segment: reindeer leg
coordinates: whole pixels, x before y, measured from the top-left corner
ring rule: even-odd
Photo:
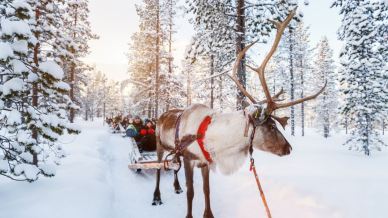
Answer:
[[[156,206],[157,205],[161,205],[162,203],[161,199],[159,186],[160,184],[160,173],[161,169],[157,169],[156,176],[156,185],[155,189],[154,194],[152,205]],[[161,143],[158,143],[157,148],[157,156],[158,162],[161,162],[162,160],[164,151],[160,144]]]
[[[192,213],[192,203],[194,195],[193,178],[193,169],[194,167],[189,158],[185,157],[184,158],[184,165],[186,181],[187,191],[187,214],[186,218],[193,218]]]
[[[178,171],[174,170],[174,185],[175,193],[178,194],[182,193],[183,191],[180,185],[178,178]]]
[[[210,193],[209,174],[209,168],[207,164],[206,166],[202,167],[201,170],[203,181],[203,188],[205,199],[205,209],[203,217],[206,218],[214,218],[214,217],[211,210],[210,201]]]

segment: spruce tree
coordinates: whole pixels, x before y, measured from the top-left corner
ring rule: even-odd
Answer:
[[[59,164],[59,158],[64,156],[63,148],[57,141],[59,136],[65,132],[72,133],[79,131],[67,122],[67,110],[73,104],[67,94],[70,86],[63,81],[63,72],[56,59],[59,55],[53,47],[53,43],[58,36],[58,31],[61,21],[58,11],[61,7],[60,3],[52,1],[18,0],[13,1],[9,0],[1,4],[1,22],[0,26],[2,50],[8,51],[6,56],[1,54],[1,86],[0,95],[1,103],[0,118],[2,125],[2,144],[4,152],[1,156],[1,174],[13,179],[32,181],[38,179],[40,174],[52,177],[55,173],[54,165]]]
[[[339,94],[338,96],[337,80],[334,63],[333,56],[333,52],[329,45],[328,39],[324,36],[319,42],[316,49],[315,62],[315,73],[319,81],[326,81],[327,83],[326,87],[322,94],[317,98],[316,109],[317,116],[316,117],[316,125],[320,130],[325,138],[329,137],[335,124],[337,119],[338,100]]]
[[[124,82],[127,84],[131,84],[135,91],[132,94],[133,101],[136,102],[131,109],[131,110],[149,117],[157,117],[162,111],[167,110],[172,107],[179,107],[183,106],[181,99],[183,87],[179,73],[175,71],[174,59],[172,55],[174,39],[173,38],[175,32],[174,28],[176,4],[176,0],[163,0],[157,1],[143,0],[141,4],[136,5],[137,13],[140,19],[139,26],[139,30],[131,36],[130,49],[128,56],[129,62],[129,69],[130,79]]]
[[[137,103],[132,110],[145,112],[148,117],[152,117],[155,112],[156,104],[154,103],[158,102],[155,97],[156,83],[159,78],[157,71],[159,72],[160,63],[156,63],[158,58],[160,61],[160,24],[158,21],[158,17],[160,12],[158,8],[160,7],[159,2],[148,0],[144,0],[142,3],[136,6],[137,13],[139,17],[139,31],[134,33],[131,37],[130,50],[128,55],[129,61],[129,72],[131,81],[137,89],[137,92],[133,93],[134,101]],[[139,84],[148,84],[144,86],[139,86]]]
[[[372,150],[380,150],[382,145],[385,145],[379,136],[379,133],[374,125],[385,116],[388,99],[387,90],[384,83],[387,79],[387,71],[384,53],[387,49],[387,42],[381,39],[384,34],[384,21],[380,20],[382,11],[374,1],[364,0],[338,0],[333,3],[333,7],[339,7],[342,18],[342,24],[338,32],[339,39],[345,42],[344,48],[340,54],[341,61],[340,80],[342,91],[345,98],[345,103],[342,109],[343,115],[352,126],[351,134],[345,144],[350,146],[349,148],[364,152],[365,155],[370,155]]]
[[[74,122],[75,111],[79,108],[76,104],[80,104],[80,88],[82,84],[87,82],[85,77],[85,71],[90,70],[92,68],[83,62],[82,58],[85,57],[89,52],[88,42],[93,39],[98,39],[97,35],[92,33],[89,20],[89,15],[88,0],[71,0],[64,2],[61,19],[63,19],[63,24],[60,29],[60,34],[56,39],[55,48],[63,51],[60,52],[61,64],[65,72],[66,80],[70,86],[69,96],[74,105],[70,107],[69,116],[70,122]]]
[[[29,115],[27,109],[31,108],[29,104],[29,89],[31,88],[28,83],[31,68],[28,61],[29,51],[33,42],[33,36],[29,24],[31,17],[31,7],[26,1],[19,1],[7,0],[0,3],[0,76],[0,121],[1,125],[0,144],[1,148],[0,161],[0,174],[9,178],[16,180],[26,180],[31,181],[36,180],[40,170],[33,162],[32,154],[29,151],[32,141],[25,120]]]

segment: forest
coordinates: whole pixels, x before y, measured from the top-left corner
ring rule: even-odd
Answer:
[[[163,137],[175,137],[174,159],[184,162],[185,156],[177,151],[180,131],[183,135],[189,126],[197,132],[188,149],[201,144],[200,135],[205,116],[190,118],[198,106],[198,114],[215,115],[205,128],[213,145],[205,145],[198,159],[203,160],[208,173],[218,172],[209,180],[213,189],[229,186],[242,181],[256,189],[247,172],[240,170],[224,183],[224,177],[217,171],[227,159],[209,161],[206,150],[218,159],[218,145],[227,147],[228,141],[221,145],[225,136],[248,146],[248,140],[238,141],[239,133],[231,131],[237,124],[237,112],[246,116],[245,137],[251,133],[249,157],[258,159],[256,167],[263,170],[264,177],[278,186],[267,184],[277,217],[287,217],[285,210],[295,204],[291,217],[383,217],[384,206],[380,203],[388,196],[387,191],[379,192],[387,181],[388,60],[388,3],[384,0],[333,0],[329,1],[287,0],[147,0],[100,2],[96,0],[0,0],[0,193],[0,202],[9,202],[0,208],[0,217],[36,217],[27,215],[44,209],[62,197],[70,200],[72,195],[87,201],[88,197],[77,193],[91,180],[94,184],[91,188],[99,189],[88,214],[82,209],[86,204],[81,202],[78,210],[71,210],[72,203],[61,210],[58,202],[41,217],[53,217],[56,209],[66,212],[55,217],[157,217],[182,217],[186,212],[184,208],[178,215],[167,209],[149,210],[149,205],[154,186],[154,174],[144,170],[143,178],[138,179],[138,173],[128,170],[130,147],[139,147],[140,155],[144,155],[138,135],[149,134],[153,137],[155,157],[163,143]],[[120,16],[107,8],[104,15],[92,11],[103,4],[125,7],[135,20],[118,19],[112,24],[120,34],[121,29],[133,29],[125,42],[125,76],[120,79],[91,59],[97,50],[95,42],[106,40],[106,33],[94,30],[94,16]],[[280,155],[269,149],[254,144],[267,122],[274,122],[274,128],[289,147],[285,159],[270,157],[252,148]],[[251,217],[241,205],[246,202],[254,207],[257,196],[248,194],[250,189],[241,187],[241,193],[232,192],[225,196],[219,189],[214,196],[223,201],[229,197],[245,198],[237,211],[231,209],[233,204],[216,203],[213,209],[217,217]],[[77,177],[81,181],[72,194],[61,189],[57,196],[50,195],[44,206],[22,195],[32,196],[52,190],[67,184]],[[321,11],[314,11],[323,27],[311,26],[305,15],[315,4],[327,5],[324,10],[334,11],[340,25],[336,26]],[[128,209],[123,209],[128,202],[137,200],[123,195],[136,193],[137,184],[146,191],[147,200],[142,198]],[[344,207],[328,187],[334,190],[336,185],[346,193],[353,193],[343,200],[350,204]],[[373,184],[377,184],[359,203],[354,196]],[[310,181],[319,182],[321,177],[330,185],[321,189],[306,184]],[[175,207],[168,204],[161,206],[179,208],[184,199],[174,199],[163,190],[163,197],[180,205]],[[185,175],[173,175],[190,189],[186,167]],[[325,32],[328,27],[335,29],[338,42],[334,42]],[[293,162],[295,175],[281,170],[288,162]],[[16,212],[20,199],[21,204],[39,208]],[[312,165],[326,176],[316,174],[315,170],[308,168],[313,156],[319,161]],[[172,174],[167,172],[160,175],[160,167],[157,172],[157,191],[160,177],[168,177],[172,182]],[[364,210],[356,206],[370,199],[381,204],[367,204]],[[204,218],[213,217],[207,198]],[[295,203],[287,208],[283,207],[282,197]],[[311,206],[316,201],[324,201],[325,208]],[[194,207],[194,216],[202,216],[202,208]],[[180,37],[186,30],[192,35],[182,41]],[[265,147],[276,140],[272,137],[263,141]],[[170,135],[165,130],[172,122],[175,126]],[[127,133],[134,123],[135,138]],[[175,118],[170,113],[178,109],[183,111]],[[136,118],[145,123],[140,128],[136,127]],[[290,183],[275,183],[284,178],[290,179]],[[82,168],[74,169],[81,165],[90,166],[92,170]],[[112,195],[111,201],[97,201]],[[109,184],[106,191],[98,182]],[[325,192],[321,198],[313,190]],[[113,204],[109,209],[97,205]],[[249,158],[247,147],[243,161]],[[249,117],[250,110],[254,110],[256,115]],[[162,203],[154,193],[154,201]],[[183,190],[174,184],[177,193]],[[350,174],[346,180],[340,176]],[[117,187],[125,190],[121,195]],[[302,200],[312,199],[312,204]],[[277,188],[288,190],[280,193]],[[220,163],[212,167],[212,161]],[[148,121],[153,129],[149,132]],[[264,207],[259,215],[264,216]],[[226,120],[217,124],[218,119]],[[109,53],[119,53],[113,49]],[[107,63],[115,61],[113,57]]]

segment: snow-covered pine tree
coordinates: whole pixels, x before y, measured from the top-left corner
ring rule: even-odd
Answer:
[[[161,30],[164,30],[164,34],[162,34],[162,44],[165,44],[166,48],[166,53],[162,57],[162,62],[166,62],[167,67],[165,75],[162,71],[161,79],[160,89],[162,94],[160,104],[164,103],[165,110],[169,110],[172,99],[170,99],[174,91],[171,86],[175,84],[171,81],[173,78],[173,73],[174,69],[173,56],[172,52],[173,50],[172,45],[173,47],[173,34],[175,33],[174,28],[175,27],[174,22],[174,18],[176,14],[175,8],[176,6],[176,0],[164,0],[162,3],[163,6],[161,12]]]
[[[279,44],[278,48],[273,57],[269,62],[268,66],[267,75],[268,73],[267,80],[268,84],[273,95],[282,89],[284,90],[286,95],[289,93],[289,88],[290,84],[287,82],[289,81],[288,62],[285,56],[287,53],[287,48],[283,47],[284,39],[283,37],[282,40]],[[273,113],[277,113],[276,111]]]
[[[159,85],[159,102],[161,111],[166,111],[172,108],[178,108],[183,106],[183,103],[181,97],[184,96],[182,80],[181,76],[176,71],[176,67],[174,63],[173,53],[175,29],[175,23],[177,11],[177,0],[161,0],[160,9],[160,19],[161,27],[160,25],[161,37],[161,61]]]
[[[329,45],[328,39],[324,36],[319,42],[316,49],[315,62],[314,61],[315,68],[314,73],[317,77],[319,81],[326,81],[327,83],[326,87],[322,94],[317,98],[316,109],[315,109],[317,114],[316,119],[316,125],[320,130],[325,138],[329,137],[337,119],[338,99],[338,89],[336,84],[338,80],[336,76],[334,63],[333,56],[333,52]]]
[[[381,40],[382,35],[387,34],[380,31],[384,31],[384,21],[380,21],[382,10],[378,10],[378,6],[374,1],[364,0],[337,0],[333,3],[333,7],[339,7],[342,18],[342,23],[338,33],[339,39],[346,43],[340,54],[341,61],[340,78],[342,91],[345,97],[345,104],[342,108],[342,112],[352,125],[351,134],[345,144],[350,146],[349,148],[364,152],[368,156],[372,150],[380,150],[384,143],[379,136],[379,132],[374,128],[374,124],[385,116],[388,99],[387,89],[385,88],[387,77],[387,69],[382,50],[387,50],[387,46],[386,40]]]
[[[98,72],[90,71],[86,74],[88,82],[82,89],[83,90],[81,100],[82,103],[81,106],[85,121],[86,120],[93,120],[97,113],[96,113],[99,109],[104,110],[104,105],[103,104],[106,100],[107,93],[105,92],[107,85],[107,80],[106,76],[99,71]]]
[[[23,117],[28,113],[23,109],[26,105],[23,100],[27,100],[29,87],[27,83],[28,75],[30,71],[28,67],[28,44],[32,42],[32,34],[28,23],[30,18],[31,10],[30,5],[22,1],[7,0],[0,2],[0,80],[0,122],[1,126],[0,141],[1,150],[0,159],[0,175],[16,180],[36,180],[39,170],[32,162],[32,155],[27,151],[28,137],[25,124],[23,124]],[[19,170],[21,167],[26,168],[30,168],[34,171],[24,176],[19,176]]]
[[[183,103],[180,98],[183,94],[183,88],[182,79],[177,72],[174,71],[175,67],[173,58],[172,58],[175,15],[177,7],[175,0],[161,0],[160,1],[144,0],[142,3],[137,5],[137,13],[140,19],[139,30],[131,36],[130,49],[128,56],[129,60],[129,70],[130,78],[127,83],[132,85],[135,91],[132,94],[134,104],[131,110],[140,113],[149,117],[156,117],[163,111],[173,107],[181,107]]]
[[[89,15],[88,0],[72,0],[68,1],[64,1],[63,12],[62,16],[63,24],[60,29],[60,35],[65,37],[57,37],[54,47],[59,50],[62,50],[61,55],[62,65],[66,75],[66,80],[70,86],[69,95],[70,99],[76,104],[79,104],[80,100],[80,86],[87,81],[85,81],[85,71],[90,70],[90,66],[86,65],[82,59],[84,57],[89,53],[89,49],[88,42],[93,39],[97,39],[98,37],[92,33],[89,20]],[[75,111],[79,108],[75,105],[70,108],[69,116],[70,122],[74,122]]]
[[[140,30],[131,36],[130,49],[128,56],[129,64],[128,72],[130,76],[130,81],[134,87],[134,91],[131,97],[136,104],[133,105],[132,111],[142,112],[147,109],[152,107],[153,103],[150,98],[153,94],[152,90],[153,84],[151,76],[153,72],[154,66],[153,64],[154,62],[152,58],[153,50],[152,44],[153,38],[147,33],[140,18]],[[151,115],[151,111],[147,110],[149,116]]]
[[[57,143],[58,137],[66,131],[73,134],[79,131],[69,124],[66,111],[72,103],[66,94],[69,88],[68,84],[63,82],[63,71],[56,62],[52,44],[57,33],[56,29],[60,21],[57,11],[60,5],[55,5],[53,1],[9,0],[1,4],[1,19],[0,28],[2,45],[5,49],[7,56],[1,57],[1,88],[0,93],[1,105],[2,135],[8,140],[2,141],[3,151],[1,158],[1,174],[13,179],[32,181],[37,180],[40,174],[52,177],[55,173],[54,165],[59,163],[59,158],[63,157],[64,153],[61,145]]]
[[[129,62],[129,69],[130,79],[134,86],[137,87],[137,92],[133,93],[134,100],[136,103],[133,109],[135,111],[141,111],[147,113],[147,117],[152,117],[156,111],[156,103],[159,102],[156,98],[156,90],[159,84],[160,61],[161,51],[160,52],[161,45],[160,18],[160,8],[159,1],[147,0],[143,0],[142,4],[136,5],[137,13],[139,17],[139,31],[133,34],[131,38],[129,56],[128,54]],[[148,84],[144,86],[138,84]]]
[[[33,35],[35,41],[30,56],[33,66],[29,81],[32,87],[32,106],[35,111],[30,111],[32,117],[26,121],[31,129],[33,138],[35,142],[32,146],[30,151],[33,155],[34,163],[37,164],[38,153],[45,148],[42,147],[55,146],[54,143],[63,132],[65,130],[72,133],[79,132],[67,122],[67,111],[74,105],[67,94],[69,90],[69,85],[63,81],[64,77],[64,73],[62,69],[59,65],[60,61],[58,57],[57,50],[53,49],[53,45],[57,39],[61,37],[61,32],[58,28],[63,25],[63,20],[61,16],[61,3],[53,0],[44,1],[33,0],[29,0],[33,13],[31,24],[31,28]]]
[[[388,46],[386,46],[388,37],[388,2],[381,0],[383,1],[378,1],[372,2],[374,6],[374,13],[376,17],[376,21],[378,25],[381,29],[378,31],[379,35],[379,39],[380,45],[384,45],[378,47],[379,53],[383,56],[385,64],[383,67],[383,76],[385,79],[385,90],[388,90]],[[388,111],[388,105],[386,104],[381,113],[383,115],[380,121],[379,120],[380,125],[379,125],[382,130],[382,132],[383,136],[388,123],[387,117]]]
[[[207,56],[197,56],[195,59],[187,58],[183,61],[183,70],[187,77],[187,88],[191,90],[187,90],[187,94],[190,99],[188,99],[188,102],[202,103],[210,106],[210,101],[211,88],[210,79],[205,81],[200,82],[200,80],[209,76],[210,68],[211,67]],[[191,47],[187,50],[190,51]]]
[[[87,72],[86,75],[89,82],[85,86],[81,87],[82,89],[81,102],[81,109],[85,120],[94,120],[95,117],[112,117],[119,114],[124,114],[124,110],[123,101],[121,94],[121,86],[118,82],[114,81],[108,79],[105,74],[100,71],[93,70]]]
[[[227,28],[211,28],[213,24],[209,24],[206,20],[200,20],[207,17],[202,17],[202,14],[195,14],[195,23],[193,20],[194,28],[197,34],[193,37],[192,44],[187,53],[187,59],[193,64],[204,67],[203,69],[198,67],[193,69],[200,69],[202,72],[191,72],[191,74],[201,74],[201,76],[197,75],[198,86],[195,87],[199,92],[198,94],[204,98],[199,102],[205,102],[212,108],[222,108],[224,101],[220,100],[223,99],[225,94],[221,87],[222,85],[228,83],[229,86],[233,85],[229,81],[225,80],[227,75],[221,73],[229,69],[235,55],[234,38],[234,32]],[[217,21],[219,25],[226,27],[229,25],[230,19],[221,12],[226,9],[218,9],[213,11],[213,13],[219,13],[212,15]],[[202,3],[195,6],[198,8],[209,7]],[[218,3],[214,7],[224,7],[225,5]],[[220,99],[217,106],[216,104],[216,98]],[[204,90],[207,90],[205,94]]]
[[[148,99],[148,95],[151,91],[152,85],[152,81],[150,77],[153,68],[151,64],[153,63],[149,56],[152,52],[152,48],[150,48],[149,43],[150,43],[145,34],[141,32],[137,32],[132,35],[130,45],[130,51],[128,55],[129,65],[128,71],[130,76],[130,79],[136,88],[131,97],[136,103],[136,107],[132,108],[133,111],[141,111],[146,108],[148,108],[148,105],[153,103]],[[140,86],[138,84],[147,84],[149,85]],[[141,28],[140,31],[144,31]],[[149,113],[150,116],[150,110]]]
[[[298,97],[296,98],[301,98],[305,97],[304,95],[310,91],[313,92],[315,87],[310,87],[315,84],[310,82],[315,78],[314,72],[312,70],[312,50],[310,46],[310,38],[309,27],[304,25],[303,20],[296,25],[294,32],[294,51],[295,79],[295,83],[294,90],[295,88],[295,93]],[[306,118],[308,110],[308,103],[304,102],[300,104],[300,111],[296,111],[297,119],[295,119],[300,121],[301,135],[304,136],[305,132]],[[322,84],[324,80],[319,80],[321,81],[317,81],[317,84]]]

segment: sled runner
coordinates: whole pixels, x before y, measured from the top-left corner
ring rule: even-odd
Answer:
[[[165,162],[151,161],[144,161],[142,162],[135,163],[133,164],[129,164],[128,167],[130,169],[138,170],[157,169],[164,169],[166,170],[164,163]],[[179,164],[171,161],[168,161],[167,165],[166,163],[167,169],[168,170],[178,170],[179,168]]]
[[[129,156],[130,162],[128,166],[129,169],[137,170],[146,169],[165,169],[165,164],[163,160],[160,164],[157,160],[157,158],[156,151],[148,152],[140,152],[138,147],[134,139],[130,138],[132,144]],[[166,165],[168,169],[176,170],[179,168],[179,164],[177,163],[172,162],[171,160],[167,160]]]

